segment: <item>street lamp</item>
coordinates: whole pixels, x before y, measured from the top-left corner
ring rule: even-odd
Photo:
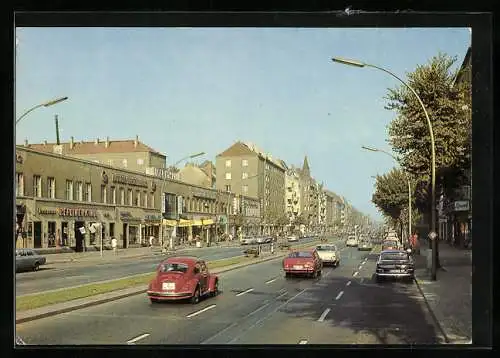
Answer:
[[[205,152],[200,152],[198,153],[192,154],[185,157],[181,159],[174,164],[174,167],[178,165],[181,162],[187,159],[192,159],[201,156],[205,154]],[[166,181],[166,175],[162,175],[162,180],[161,191],[160,193],[162,202],[161,203],[161,208],[163,207],[165,199],[164,194],[164,189]],[[162,221],[160,227],[160,243],[163,248],[164,241],[163,239],[164,233],[163,216],[163,212],[161,212],[161,217]],[[171,235],[169,242],[169,246],[171,250],[174,248],[173,236]],[[177,231],[177,224],[174,228],[175,231]],[[176,205],[178,205],[177,200],[176,201]],[[179,218],[177,218],[176,223],[178,219]]]
[[[31,112],[38,108],[43,107],[49,107],[53,105],[57,104],[64,101],[68,99],[68,97],[67,96],[63,97],[57,98],[47,102],[39,104],[29,109],[22,114],[16,121],[16,126],[20,121],[20,120],[30,113]]]
[[[411,192],[411,184],[410,177],[408,173],[405,173],[407,178],[408,188],[408,208],[409,212],[408,235],[409,233],[408,239],[410,239],[412,234],[412,207],[411,203],[412,199]],[[374,152],[379,152],[387,155],[391,157],[397,164],[401,166],[398,159],[395,156],[388,152],[384,150],[371,147],[363,146],[362,147],[363,149]]]
[[[390,71],[381,67],[353,60],[335,57],[331,60],[337,63],[357,67],[369,67],[377,69],[390,75],[402,83],[407,88],[411,91],[418,101],[425,115],[429,132],[431,144],[431,229],[430,236],[432,244],[432,261],[431,280],[436,281],[437,257],[438,259],[437,252],[438,246],[436,236],[436,209],[435,186],[435,172],[436,166],[435,147],[435,143],[433,129],[431,121],[424,104],[414,89],[402,79]]]

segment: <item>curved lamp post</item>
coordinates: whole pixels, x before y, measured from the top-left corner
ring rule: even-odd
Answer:
[[[34,106],[23,113],[16,121],[16,126],[20,121],[20,120],[33,111],[41,107],[48,107],[59,103],[64,101],[68,99],[68,97],[66,96],[64,97],[56,98],[56,99],[43,103]]]
[[[405,173],[406,175],[408,186],[408,200],[409,200],[408,204],[409,216],[408,221],[409,219],[408,235],[409,233],[408,239],[410,239],[412,234],[412,207],[411,200],[412,202],[411,187],[411,182],[410,177],[408,173]],[[389,156],[399,165],[400,165],[399,161],[395,156],[388,152],[384,150],[376,148],[364,146],[362,146],[363,149],[374,152],[379,152],[385,154]],[[376,178],[377,177],[373,176],[372,177],[376,179]]]
[[[410,90],[418,101],[425,115],[430,136],[431,146],[431,233],[433,237],[431,237],[432,247],[432,261],[431,280],[436,280],[436,271],[438,262],[437,249],[438,248],[436,234],[436,209],[435,186],[435,170],[436,166],[435,149],[435,143],[433,129],[431,121],[424,104],[414,89],[402,79],[387,69],[377,66],[353,60],[334,57],[331,61],[338,63],[361,68],[365,67],[369,67],[377,69],[386,73],[398,80],[407,88]]]
[[[164,189],[166,181],[166,176],[163,176],[160,195],[161,201],[161,208],[160,206],[161,216],[162,222],[160,226],[160,244],[163,248],[164,241],[163,238],[164,234],[163,215],[163,210],[162,210],[164,203],[165,198],[164,197]],[[178,165],[181,162],[188,159],[192,159],[207,154],[204,152],[200,152],[198,153],[192,154],[185,157],[177,161],[174,165],[174,167]],[[174,247],[173,237],[171,235],[169,243],[170,250],[171,249],[175,248]],[[177,232],[177,226],[176,224],[175,229]]]

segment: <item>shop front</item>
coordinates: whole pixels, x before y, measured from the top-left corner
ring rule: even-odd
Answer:
[[[144,241],[149,245],[149,238],[153,236],[153,244],[156,245],[160,244],[159,238],[160,232],[160,227],[162,218],[161,215],[147,214],[144,218],[144,224],[141,230],[141,235]]]
[[[118,239],[118,246],[124,248],[135,247],[139,247],[146,242],[142,237],[142,226],[144,218],[141,214],[135,210],[130,210],[128,209],[123,211],[119,210],[119,215],[121,226],[120,235]]]

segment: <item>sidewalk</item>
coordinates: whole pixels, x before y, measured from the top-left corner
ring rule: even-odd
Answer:
[[[441,327],[448,343],[470,343],[472,332],[472,289],[471,285],[472,281],[472,266],[471,259],[472,251],[450,247],[447,243],[440,243],[439,248],[439,252],[440,262],[443,269],[437,271],[437,281],[430,281],[430,273],[426,266],[427,246],[422,245],[421,255],[415,255],[416,272],[415,273],[417,285],[419,289],[424,296],[429,307],[432,311],[435,317],[437,322]]]

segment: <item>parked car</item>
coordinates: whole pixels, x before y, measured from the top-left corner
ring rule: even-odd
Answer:
[[[258,239],[254,237],[246,237],[242,239],[241,240],[241,245],[251,245],[256,244]]]
[[[320,275],[322,270],[323,264],[321,258],[320,258],[316,249],[311,249],[307,250],[299,250],[291,252],[283,261],[283,269],[285,272],[286,277],[290,277],[292,275],[297,274],[310,276],[315,278]]]
[[[403,278],[412,282],[414,278],[414,262],[409,249],[408,251],[398,250],[387,250],[380,253],[377,263],[375,275],[378,282],[385,278]]]
[[[330,264],[336,267],[340,264],[340,253],[338,249],[335,245],[328,245],[324,244],[326,245],[320,245],[316,247],[318,254],[322,261],[324,266],[325,265]]]
[[[288,242],[297,242],[299,241],[299,237],[296,235],[292,235],[287,237]]]
[[[382,251],[387,250],[397,250],[402,249],[401,245],[397,239],[392,239],[388,240],[384,240],[384,241],[382,244]]]
[[[365,238],[363,241],[362,239],[358,245],[358,250],[361,251],[371,251],[373,247],[371,241]]]
[[[346,241],[346,246],[349,247],[357,247],[358,245],[358,241],[356,237],[354,236],[349,236],[347,240]]]
[[[16,254],[15,258],[16,264],[16,272],[26,271],[29,270],[38,271],[41,265],[46,265],[46,257],[40,255],[31,249],[16,249],[15,254]]]
[[[147,292],[148,297],[152,303],[160,301],[188,299],[194,304],[198,303],[202,297],[209,296],[216,296],[219,292],[219,276],[210,274],[206,262],[195,257],[180,257],[171,257],[159,264],[156,271],[156,275],[149,285]]]

